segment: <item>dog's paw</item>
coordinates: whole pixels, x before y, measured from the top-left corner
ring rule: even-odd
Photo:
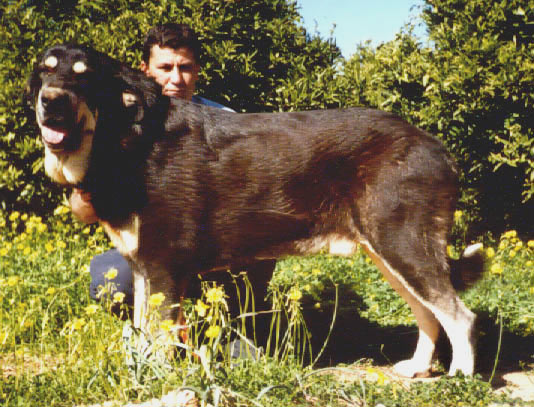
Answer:
[[[422,366],[418,363],[416,363],[413,359],[409,359],[396,363],[394,366],[394,370],[397,375],[409,378],[422,377],[426,377],[430,376],[430,366]]]
[[[474,372],[474,368],[473,363],[457,363],[456,364],[454,360],[453,361],[450,366],[448,374],[450,376],[455,376],[457,372],[461,372],[464,376],[472,376]]]

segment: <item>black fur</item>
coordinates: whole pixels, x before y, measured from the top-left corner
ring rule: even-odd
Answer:
[[[355,242],[364,241],[401,276],[421,300],[437,306],[455,300],[445,242],[452,224],[457,194],[457,170],[449,154],[438,140],[391,114],[366,108],[269,114],[236,114],[162,96],[158,85],[140,73],[90,49],[73,46],[57,46],[46,52],[58,56],[61,62],[71,61],[73,52],[83,54],[92,70],[80,81],[67,72],[48,73],[38,68],[29,83],[34,96],[51,74],[58,86],[67,88],[85,99],[99,114],[89,168],[81,186],[92,194],[94,206],[100,218],[119,229],[133,212],[140,216],[139,250],[133,261],[148,274],[152,292],[163,291],[169,302],[177,302],[183,294],[184,281],[201,271],[254,261],[261,258],[273,258],[319,250],[320,240],[334,235]],[[121,99],[125,91],[137,96],[135,105],[125,106]]]

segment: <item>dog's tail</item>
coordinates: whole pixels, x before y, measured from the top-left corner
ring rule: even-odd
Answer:
[[[484,247],[480,242],[469,246],[465,249],[459,260],[450,259],[451,281],[454,288],[459,291],[466,290],[480,279],[485,270],[485,257],[482,248]]]

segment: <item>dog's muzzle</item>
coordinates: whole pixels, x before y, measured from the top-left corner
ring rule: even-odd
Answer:
[[[78,98],[71,92],[64,89],[52,87],[44,87],[39,94],[36,111],[37,115],[37,120],[41,129],[42,140],[49,149],[53,151],[73,151],[80,147],[81,140],[81,135],[84,125],[85,115],[80,113],[80,104]]]

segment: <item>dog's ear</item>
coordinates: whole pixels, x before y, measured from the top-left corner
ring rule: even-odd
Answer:
[[[133,69],[127,66],[122,65],[120,70],[115,77],[123,82],[126,91],[129,91],[135,95],[138,95],[142,100],[143,105],[149,108],[153,106],[159,100],[162,91],[160,85],[155,82],[152,78],[147,77],[145,73],[139,70]]]
[[[128,89],[122,92],[122,102],[124,106],[131,114],[134,122],[138,123],[141,122],[144,116],[144,104],[142,96],[136,93],[132,89]]]
[[[142,122],[144,118],[145,110],[145,103],[142,94],[140,94],[136,91],[131,89],[127,89],[122,92],[122,103],[126,110],[129,124],[129,130],[126,136],[121,139],[121,145],[126,150],[130,150],[136,148],[137,144],[142,140],[143,130]]]

